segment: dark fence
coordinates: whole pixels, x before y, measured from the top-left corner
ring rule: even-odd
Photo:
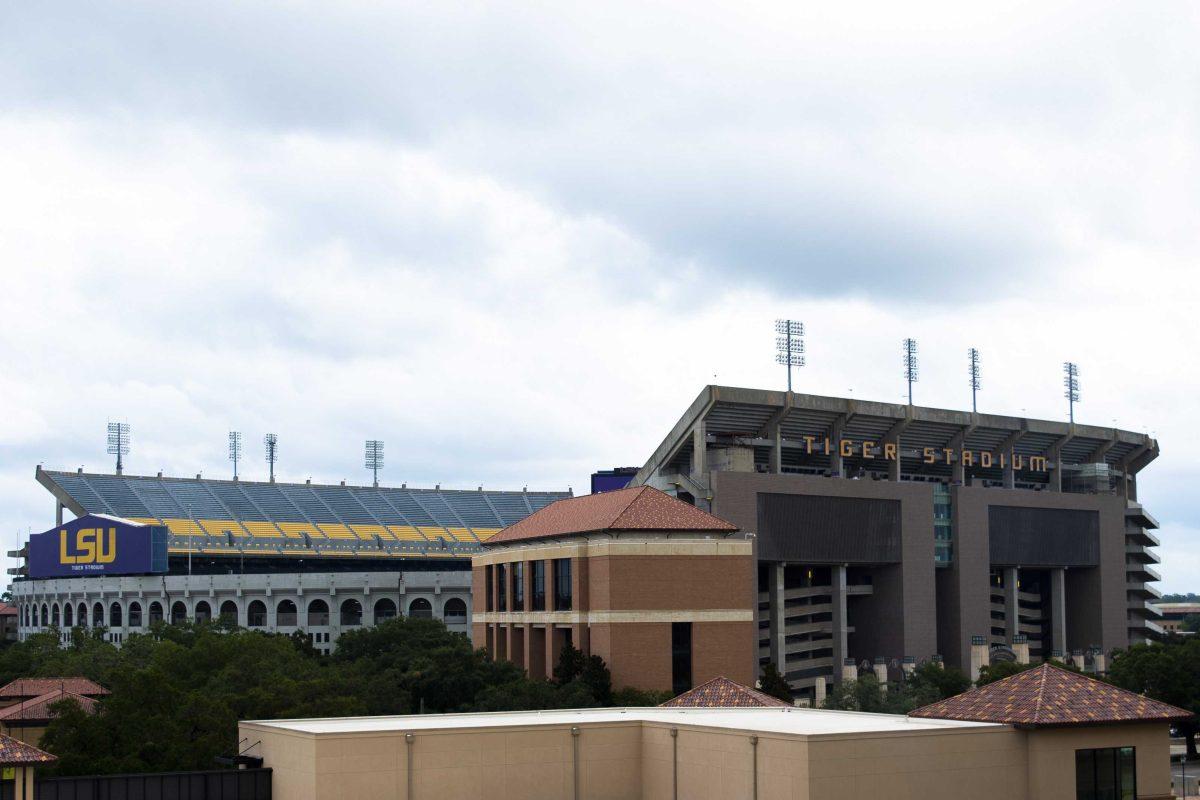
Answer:
[[[272,772],[270,768],[186,772],[40,778],[36,780],[36,795],[39,800],[271,800],[272,794],[271,782]],[[13,782],[5,782],[0,787],[0,800],[13,800]]]

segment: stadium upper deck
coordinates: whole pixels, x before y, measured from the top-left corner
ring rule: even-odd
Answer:
[[[466,557],[494,533],[556,500],[570,495],[566,492],[476,491],[234,481],[48,471],[38,467],[35,478],[55,496],[60,506],[76,514],[105,513],[147,523],[167,525],[171,533],[169,552],[275,556],[414,557]]]

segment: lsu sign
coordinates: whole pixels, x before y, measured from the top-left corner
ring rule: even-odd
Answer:
[[[34,578],[90,575],[158,573],[167,571],[168,530],[163,526],[143,524],[104,515],[87,515],[30,538],[28,557],[29,575]]]

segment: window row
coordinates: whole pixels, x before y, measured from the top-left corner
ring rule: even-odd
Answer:
[[[528,611],[547,611],[546,583],[548,562],[553,584],[553,595],[552,602],[554,611],[569,611],[574,608],[571,558],[513,562],[485,566],[485,606],[487,611],[527,611],[525,586],[529,586]]]
[[[139,628],[143,626],[143,607],[139,601],[131,601],[126,612],[117,601],[108,606],[98,602],[89,607],[88,603],[70,604],[24,604],[20,611],[23,627],[88,627],[90,618],[93,627],[122,627]],[[227,600],[220,604],[217,616],[234,624],[243,624],[247,627],[267,627],[267,605],[261,600],[250,601],[243,621],[236,602]],[[347,599],[340,604],[338,618],[340,626],[359,626],[363,620],[363,606],[357,599]],[[296,602],[285,598],[276,605],[276,627],[287,627],[300,625],[300,615]],[[316,599],[307,603],[306,626],[326,626],[330,624],[330,607],[324,600]],[[467,614],[466,602],[458,598],[451,598],[444,605],[444,620],[450,623],[465,623]],[[377,623],[396,617],[398,612],[396,602],[383,597],[373,605],[373,621]],[[418,618],[433,618],[432,604],[426,598],[416,598],[409,603],[408,616]],[[198,623],[214,619],[213,606],[207,601],[201,600],[196,603],[192,619]],[[181,600],[170,604],[170,624],[181,624],[188,619],[187,607]],[[148,604],[146,624],[164,621],[164,605],[156,600]]]

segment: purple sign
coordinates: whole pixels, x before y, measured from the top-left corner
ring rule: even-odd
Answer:
[[[42,533],[31,536],[28,548],[28,571],[31,578],[124,574],[163,573],[167,571],[168,528],[160,525],[146,525],[107,515],[89,514]]]

